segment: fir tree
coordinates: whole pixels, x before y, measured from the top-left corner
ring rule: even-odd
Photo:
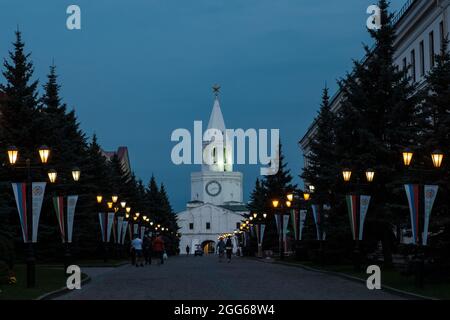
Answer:
[[[304,170],[301,178],[307,183],[315,187],[315,200],[321,203],[331,203],[331,191],[335,189],[336,179],[338,171],[335,148],[335,134],[336,116],[331,110],[328,92],[328,88],[323,89],[321,108],[316,119],[317,131],[311,143],[310,152],[306,157],[308,165]]]
[[[413,143],[417,143],[418,129],[415,117],[417,113],[417,99],[414,95],[415,87],[411,85],[406,75],[407,70],[400,70],[394,63],[394,51],[393,44],[395,37],[395,31],[391,22],[393,15],[388,12],[388,4],[385,0],[381,0],[378,5],[381,10],[382,27],[378,30],[368,30],[375,43],[375,47],[372,51],[366,46],[366,60],[362,62],[354,62],[353,72],[340,82],[342,94],[342,104],[339,112],[336,131],[336,156],[340,161],[340,168],[349,167],[353,170],[353,180],[365,181],[364,172],[369,168],[373,168],[377,172],[371,189],[372,199],[367,219],[375,219],[384,223],[385,227],[380,233],[385,251],[385,262],[389,262],[391,258],[390,253],[391,248],[389,223],[395,222],[398,217],[406,218],[406,208],[403,203],[404,199],[400,194],[403,190],[399,187],[403,178],[402,166],[400,156],[403,149]],[[337,191],[342,194],[348,191],[342,185]]]

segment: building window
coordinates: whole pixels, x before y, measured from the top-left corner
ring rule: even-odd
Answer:
[[[402,69],[404,74],[404,78],[407,79],[407,58],[405,57],[402,62],[403,64],[403,69]]]
[[[434,40],[434,33],[432,30],[429,35],[429,45],[430,63],[430,69],[434,67],[435,61],[435,57]]]
[[[422,40],[419,45],[420,55],[420,75],[422,78],[425,74],[425,66],[424,47],[424,43]]]
[[[411,53],[411,78],[413,82],[416,82],[416,63],[415,54],[415,50],[412,50]]]
[[[240,222],[236,223],[236,229],[238,229],[239,231],[241,224],[239,223]]]
[[[194,223],[189,223],[189,229],[192,230],[194,229]]]
[[[206,225],[206,229],[209,230],[211,229],[211,225],[210,222],[207,222]]]
[[[441,21],[439,26],[440,34],[440,38],[441,46],[440,44],[441,50],[442,52],[444,42],[445,42],[444,25],[443,21]]]

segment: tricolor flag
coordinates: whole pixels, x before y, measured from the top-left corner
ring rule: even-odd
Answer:
[[[351,227],[352,235],[354,240],[362,240],[363,238],[364,223],[368,210],[370,202],[371,197],[366,195],[347,195],[346,199],[347,203],[348,213]]]
[[[294,234],[294,238],[295,240],[299,240],[299,221],[300,223],[299,214],[299,210],[295,209],[292,209],[291,212],[291,219],[293,226]]]
[[[322,216],[322,207],[318,205],[315,204],[311,206],[312,208],[313,217],[315,222],[316,228],[317,240],[325,240],[324,238],[324,234],[322,222],[323,217]]]
[[[408,184],[404,185],[409,204],[411,227],[414,243],[419,245],[421,232],[422,234],[422,244],[427,245],[428,236],[429,220],[439,187],[436,185],[426,185],[424,186],[416,184]],[[423,228],[420,219],[423,214]]]
[[[65,226],[64,207],[64,197],[62,196],[56,196],[58,197],[53,197],[53,202],[57,218],[61,236],[63,244],[65,241],[66,243],[66,230]]]
[[[27,243],[29,242],[28,224],[27,209],[27,205],[26,196],[27,192],[26,183],[12,183],[12,186],[15,198],[19,216],[22,232],[24,242]]]

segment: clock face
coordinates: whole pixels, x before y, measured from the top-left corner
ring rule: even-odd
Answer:
[[[208,182],[205,188],[207,194],[214,197],[220,194],[222,188],[219,182],[215,181],[211,181],[209,182]]]

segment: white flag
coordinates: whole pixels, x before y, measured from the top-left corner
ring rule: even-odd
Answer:
[[[32,242],[35,243],[37,242],[37,238],[39,223],[40,215],[43,201],[45,192],[46,182],[33,182],[32,185],[32,215],[33,223],[32,238]]]
[[[121,244],[122,234],[123,222],[124,218],[122,217],[118,217],[117,222],[117,233],[116,242],[119,244]]]
[[[110,240],[112,228],[114,223],[114,218],[115,214],[114,212],[110,212],[108,213],[107,228],[107,242],[111,241]]]
[[[365,195],[361,195],[360,198],[360,215],[359,234],[359,240],[363,240],[363,237],[364,223],[368,210],[371,198],[370,196]]]
[[[423,241],[423,245],[427,245],[428,233],[429,223],[430,217],[434,203],[435,200],[437,195],[438,189],[439,187],[436,185],[425,185],[424,188],[424,222]]]
[[[75,210],[78,198],[78,195],[72,195],[67,197],[67,237],[68,243],[72,243],[73,227],[75,211]]]

